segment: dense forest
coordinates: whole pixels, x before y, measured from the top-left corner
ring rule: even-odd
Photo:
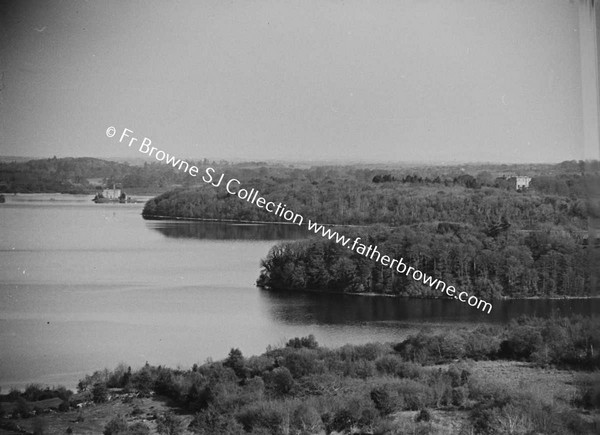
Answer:
[[[537,171],[528,189],[517,191],[514,183],[497,168],[469,174],[458,168],[424,168],[420,175],[410,170],[382,171],[375,168],[340,167],[300,169],[281,169],[274,173],[260,174],[227,172],[228,177],[234,176],[244,180],[244,187],[255,188],[269,201],[286,203],[288,208],[310,220],[329,224],[342,235],[353,238],[361,236],[361,243],[376,245],[379,251],[397,259],[402,258],[417,269],[469,293],[485,298],[518,297],[584,296],[597,295],[600,288],[600,254],[588,231],[589,225],[600,217],[598,162],[585,165],[567,162]],[[369,292],[407,296],[435,297],[438,292],[320,236],[314,236],[308,240],[279,243],[263,261],[258,284],[272,289],[353,292]],[[145,219],[166,217],[260,221],[281,221],[280,217],[267,212],[227,192],[223,186],[202,185],[167,192],[147,202],[143,212]]]
[[[468,222],[478,226],[499,223],[503,217],[522,228],[532,227],[540,223],[551,223],[586,228],[588,216],[600,214],[600,204],[589,201],[591,189],[600,184],[599,170],[594,163],[583,174],[570,167],[563,173],[553,176],[541,175],[531,181],[531,189],[526,192],[518,192],[508,178],[496,177],[488,170],[471,175],[458,168],[439,167],[437,173],[431,168],[423,168],[425,177],[414,175],[414,170],[399,170],[392,172],[388,182],[380,182],[381,170],[352,167],[317,167],[308,169],[280,168],[241,169],[233,167],[226,170],[227,177],[241,179],[244,187],[257,189],[266,200],[285,204],[288,209],[320,223],[343,225],[367,225],[379,223],[394,226],[433,221]],[[201,185],[169,191],[147,202],[143,212],[145,218],[166,217],[263,221],[282,221],[279,217],[250,204],[227,192],[223,185],[218,188],[202,183]]]
[[[103,431],[106,435],[155,433],[177,435],[187,433],[213,435],[275,434],[409,434],[553,434],[560,435],[597,433],[600,423],[600,378],[597,373],[583,373],[600,367],[600,319],[587,317],[545,319],[521,317],[504,327],[482,326],[472,329],[424,330],[397,343],[349,345],[336,349],[321,348],[313,336],[292,339],[280,347],[269,347],[263,355],[247,357],[234,347],[225,360],[175,369],[147,364],[136,371],[123,364],[112,370],[98,371],[81,379],[76,395],[62,388],[52,390],[33,384],[22,392],[14,390],[2,398],[13,403],[12,413],[0,424],[9,430],[32,415],[38,401],[57,396],[58,410],[78,418],[64,419],[74,434],[85,415],[96,418],[103,403],[119,400],[130,405],[127,414],[110,415]],[[529,376],[554,376],[558,367],[580,372],[571,379],[572,393],[543,390],[533,382],[520,382],[517,386],[495,372],[487,376],[479,368],[482,361],[495,368],[507,367],[505,361],[521,361],[531,367]],[[138,406],[143,397],[154,396],[171,401],[171,411],[149,415]],[[94,402],[88,413],[84,405]],[[43,420],[38,420],[38,426],[43,427]]]
[[[522,231],[510,228],[492,231],[465,224],[438,223],[403,227],[391,229],[380,226],[372,228],[335,228],[341,233],[352,238],[360,236],[362,243],[377,246],[379,251],[397,259],[403,258],[406,263],[461,290],[488,300],[505,297],[589,296],[598,294],[600,256],[597,249],[589,249],[581,233],[565,231],[552,224],[539,225],[536,231]],[[439,291],[383,266],[379,263],[322,237],[307,240],[281,243],[272,248],[267,257],[261,261],[262,270],[257,285],[279,290],[307,290],[345,292],[371,292],[404,296],[441,297]]]

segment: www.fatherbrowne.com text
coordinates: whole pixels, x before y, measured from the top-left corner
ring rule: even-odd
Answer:
[[[448,285],[442,280],[436,279],[405,263],[403,258],[397,259],[384,254],[378,250],[377,246],[362,244],[360,236],[353,240],[334,231],[330,228],[307,219],[308,230],[320,235],[341,245],[360,255],[367,257],[400,274],[404,274],[449,296],[489,314],[492,310],[492,304],[467,293],[463,291],[458,291],[454,286]],[[241,199],[278,216],[289,222],[301,226],[306,221],[302,215],[286,208],[286,204],[270,201],[261,196],[259,191],[253,188],[247,189],[242,187],[242,183],[234,178],[227,179],[224,173],[218,174],[214,168],[208,166],[202,175],[202,181],[215,187],[223,186],[229,194],[235,195]],[[138,151],[181,170],[193,177],[198,176],[200,170],[197,166],[193,165],[151,145],[152,141],[145,136],[141,141],[132,135],[132,130],[124,128],[119,139],[120,143],[126,142],[130,148],[134,145],[139,146]],[[111,126],[106,131],[107,137],[111,138],[116,135],[116,128]]]

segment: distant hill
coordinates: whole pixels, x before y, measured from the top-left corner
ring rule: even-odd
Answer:
[[[136,165],[87,157],[80,158],[53,158],[22,161],[14,160],[0,160],[0,192],[13,193],[43,193],[47,192],[66,193],[93,193],[99,188],[116,184],[125,189],[161,191],[179,185],[184,185],[190,181],[188,176],[167,165],[156,163]]]
[[[39,159],[41,158],[39,157],[35,157],[15,156],[1,156],[0,154],[0,163],[19,162],[25,162],[30,160]]]

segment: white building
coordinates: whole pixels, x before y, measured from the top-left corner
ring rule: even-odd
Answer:
[[[525,176],[516,176],[516,190],[519,190],[528,188],[531,180],[531,177]]]
[[[118,199],[121,195],[121,189],[117,189],[113,188],[114,189],[104,189],[102,193],[102,196],[107,199]]]

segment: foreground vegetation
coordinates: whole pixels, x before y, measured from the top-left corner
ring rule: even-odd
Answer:
[[[107,406],[114,412],[117,402],[130,405],[126,412],[105,417],[104,434],[183,433],[212,434],[306,434],[327,433],[402,434],[593,434],[600,430],[600,355],[600,318],[577,317],[548,319],[522,318],[505,327],[482,326],[472,330],[460,329],[439,331],[425,330],[399,343],[350,345],[335,349],[321,348],[312,336],[292,339],[282,348],[269,348],[260,356],[245,357],[239,349],[232,349],[226,359],[194,366],[188,370],[147,365],[134,371],[124,366],[97,372],[80,380],[77,395],[63,398],[62,406],[65,411],[78,403],[96,402],[90,409]],[[499,370],[516,375],[526,372],[538,382],[530,384],[524,378],[518,384],[498,377]],[[12,397],[27,402],[39,388],[30,386],[24,393],[11,392]],[[13,418],[2,423],[25,426],[21,408],[13,409]],[[144,397],[161,398],[162,405],[152,409]],[[540,391],[540,380],[549,387]],[[485,372],[494,363],[495,372]],[[77,434],[76,422],[70,429]],[[87,407],[77,414],[83,416]]]

